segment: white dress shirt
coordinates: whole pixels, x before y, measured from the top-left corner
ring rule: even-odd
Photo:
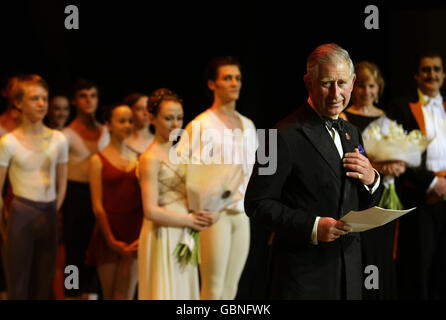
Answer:
[[[425,95],[418,89],[419,100],[421,104],[425,123],[426,133],[426,139],[433,139],[427,148],[426,161],[426,169],[435,172],[446,170],[446,113],[441,94],[439,94],[433,98]],[[429,186],[428,191],[432,189],[437,181],[437,177],[435,177]]]

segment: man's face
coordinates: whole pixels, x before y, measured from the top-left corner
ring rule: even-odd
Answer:
[[[220,100],[225,103],[235,101],[239,98],[241,86],[241,73],[239,67],[236,65],[225,65],[218,68],[217,75],[217,79],[214,81],[209,81],[209,88],[214,92],[214,96],[218,96]]]
[[[309,79],[305,82],[315,109],[323,116],[335,119],[344,109],[348,105],[356,76],[350,79],[350,66],[345,62],[330,62],[325,64],[320,64],[317,77],[313,80]]]
[[[429,96],[434,97],[438,94],[442,86],[444,81],[445,75],[443,68],[442,59],[439,57],[423,57],[420,61],[418,72],[414,76],[415,80],[417,81],[418,87],[423,93]]]
[[[48,93],[46,89],[38,85],[24,85],[24,94],[21,101],[17,102],[17,106],[22,112],[23,116],[33,123],[38,121],[42,121],[46,114],[48,109]]]
[[[96,87],[91,87],[93,88],[79,90],[75,95],[75,96],[72,101],[72,104],[77,108],[78,112],[81,112],[86,114],[90,114],[95,112],[97,108],[98,104],[98,92]]]

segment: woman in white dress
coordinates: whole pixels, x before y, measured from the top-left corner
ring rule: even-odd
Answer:
[[[202,212],[190,214],[187,206],[185,186],[185,166],[172,163],[169,159],[169,151],[173,146],[173,142],[169,138],[171,131],[181,127],[183,122],[183,112],[181,101],[176,94],[166,89],[159,89],[151,94],[148,106],[152,123],[155,128],[155,140],[141,157],[140,162],[140,177],[144,218],[139,242],[138,255],[139,282],[138,293],[138,298],[144,300],[177,300],[200,299],[199,291],[198,268],[192,264],[180,263],[173,253],[182,239],[184,228],[190,228],[200,231],[205,229],[215,221],[215,214]]]

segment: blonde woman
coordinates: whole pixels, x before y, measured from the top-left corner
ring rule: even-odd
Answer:
[[[396,290],[396,276],[395,263],[397,244],[395,241],[395,232],[397,232],[396,220],[384,226],[361,233],[362,255],[362,259],[364,268],[368,265],[376,265],[380,272],[379,285],[379,289],[373,290],[363,290],[363,299],[368,300],[396,299],[397,295]],[[385,112],[377,106],[379,99],[382,95],[385,86],[385,82],[380,70],[377,65],[372,62],[366,61],[361,61],[355,65],[355,72],[357,77],[355,82],[352,94],[352,106],[347,109],[340,116],[358,127],[364,136],[366,128],[372,123],[378,123],[383,129],[388,119],[385,115]],[[404,173],[406,169],[404,161],[388,161],[386,162],[372,162],[373,166],[384,176],[391,177],[397,177]],[[388,178],[384,178],[384,182]]]

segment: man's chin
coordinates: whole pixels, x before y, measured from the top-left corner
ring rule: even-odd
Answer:
[[[328,118],[334,119],[338,118],[339,113],[326,113],[324,116]]]
[[[437,91],[441,88],[440,87],[439,85],[435,83],[435,84],[430,85],[426,87],[429,91]]]
[[[341,107],[337,107],[331,108],[328,110],[327,114],[329,114],[331,118],[336,117],[343,111],[344,107],[342,105]]]

